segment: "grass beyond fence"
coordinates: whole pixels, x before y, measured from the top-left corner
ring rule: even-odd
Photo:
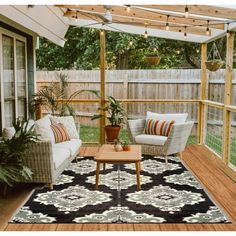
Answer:
[[[90,126],[81,125],[80,130],[80,135],[83,142],[99,142],[99,128]],[[119,139],[122,141],[130,141],[127,129],[122,129],[120,133]],[[197,142],[197,138],[195,135],[191,135],[188,140],[188,144],[196,144]]]

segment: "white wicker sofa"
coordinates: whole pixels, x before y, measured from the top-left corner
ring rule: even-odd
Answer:
[[[167,164],[168,162],[168,155],[177,154],[182,158],[182,152],[185,148],[187,141],[192,129],[194,123],[190,121],[188,122],[186,121],[188,113],[159,114],[151,112],[147,112],[146,119],[135,119],[133,120],[128,120],[128,130],[130,135],[131,141],[135,144],[142,144],[142,154],[157,155],[164,156]],[[168,137],[165,136],[144,134],[144,131],[146,120],[147,119],[164,120],[168,120],[166,121],[174,120],[175,122],[172,128]]]
[[[24,159],[24,164],[32,170],[33,174],[32,179],[27,182],[40,183],[45,183],[52,189],[55,182],[58,177],[78,154],[81,146],[81,141],[72,116],[70,117],[53,117],[48,115],[37,121],[31,121],[30,124],[35,126],[35,130],[39,135],[40,142],[30,144],[25,154]],[[68,141],[59,143],[55,143],[53,132],[50,128],[51,119],[55,118],[59,122],[61,118],[63,122],[67,119],[71,123],[73,129],[74,129],[78,135]],[[3,138],[10,138],[14,133],[14,128],[10,127],[3,130]],[[65,123],[64,127],[68,127]]]

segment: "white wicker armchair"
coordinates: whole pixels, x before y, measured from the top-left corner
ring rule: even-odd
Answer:
[[[152,145],[140,143],[137,143],[135,137],[141,134],[143,134],[144,129],[146,120],[144,119],[138,119],[134,120],[128,120],[128,129],[131,141],[135,144],[141,144],[142,146],[142,153],[144,154],[155,155],[160,155],[165,157],[166,165],[168,162],[168,155],[177,154],[179,154],[182,159],[182,152],[185,148],[187,141],[192,129],[194,123],[190,121],[189,122],[179,123],[175,123],[172,128],[170,133],[167,139],[163,145]]]

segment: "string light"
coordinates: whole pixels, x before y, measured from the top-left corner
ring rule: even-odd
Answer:
[[[180,49],[177,49],[176,52],[179,56],[180,53]]]
[[[127,5],[126,8],[126,10],[129,14],[130,10],[130,5]]]
[[[105,35],[104,34],[104,32],[103,28],[100,32],[101,36]]]
[[[157,50],[156,46],[154,49],[153,47],[153,51],[156,52]]]
[[[209,20],[207,20],[207,22],[206,35],[209,36],[210,35],[209,24]]]
[[[147,26],[145,26],[145,30],[144,37],[145,39],[148,38]]]
[[[188,18],[189,16],[189,11],[187,6],[186,4],[185,11],[185,17]]]
[[[169,15],[167,15],[166,30],[169,31],[169,24],[168,19],[169,21]]]
[[[227,23],[227,33],[226,34],[228,38],[230,36],[229,25],[231,23]]]
[[[198,48],[196,48],[196,53],[199,53],[200,51],[200,49]]]
[[[185,26],[184,38],[186,41],[187,37],[187,35],[186,28],[188,27]]]
[[[78,22],[78,16],[76,11],[76,20],[75,18],[76,22]]]

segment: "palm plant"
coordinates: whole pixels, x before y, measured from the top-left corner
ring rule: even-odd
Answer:
[[[32,102],[32,110],[35,111],[38,105],[40,105],[44,107],[47,111],[48,112],[54,115],[57,113],[61,116],[63,116],[70,115],[75,116],[75,111],[71,104],[71,101],[77,97],[80,94],[84,92],[90,92],[98,96],[98,91],[94,90],[80,90],[76,91],[70,95],[68,95],[68,82],[67,78],[68,76],[62,73],[58,73],[57,76],[59,80],[59,83],[56,83],[52,82],[47,86],[44,87],[34,95],[34,98]]]
[[[3,140],[0,144],[0,182],[4,182],[11,187],[13,183],[18,182],[22,180],[26,180],[31,179],[32,173],[30,169],[23,164],[23,157],[28,145],[29,144],[38,140],[37,135],[34,131],[32,127],[28,129],[28,121],[24,123],[24,120],[17,119],[13,124],[16,132],[12,138],[7,140]]]

